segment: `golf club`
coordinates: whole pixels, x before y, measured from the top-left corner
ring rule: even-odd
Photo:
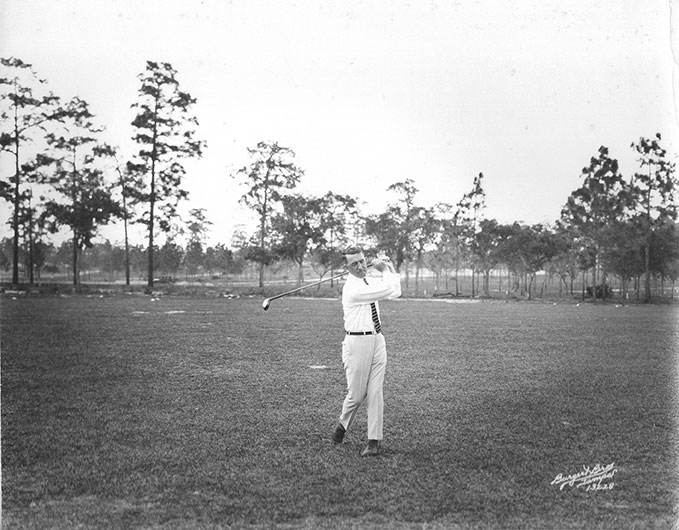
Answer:
[[[313,287],[325,282],[337,279],[346,275],[349,271],[345,271],[345,272],[320,280],[316,282],[293,289],[265,299],[262,304],[262,308],[266,311],[269,308],[271,301],[300,291],[308,288]]]
[[[325,282],[337,279],[349,274],[349,271],[345,271],[338,274],[318,281],[313,283],[296,288],[265,299],[262,304],[262,308],[266,311],[269,308],[271,301],[300,291],[308,288],[313,287]],[[367,268],[369,269],[373,267],[373,263],[368,263]],[[390,262],[389,258],[383,257],[379,259],[381,259]]]

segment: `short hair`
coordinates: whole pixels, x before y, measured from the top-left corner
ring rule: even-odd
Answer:
[[[360,247],[354,246],[350,246],[345,249],[342,253],[345,263],[347,260],[347,255],[349,255],[363,253],[363,251]]]
[[[349,254],[353,254],[362,253],[363,251],[360,247],[354,246],[350,246],[345,249],[342,254],[345,256]]]

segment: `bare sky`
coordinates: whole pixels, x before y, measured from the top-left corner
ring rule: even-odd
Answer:
[[[420,191],[415,200],[426,207],[439,202],[456,203],[471,187],[474,176],[483,171],[487,196],[486,216],[504,222],[554,222],[570,192],[579,187],[581,170],[601,145],[607,145],[627,177],[638,169],[630,143],[660,131],[671,154],[679,150],[679,132],[673,94],[672,20],[677,14],[668,0],[583,0],[461,1],[346,0],[333,2],[273,0],[112,0],[0,0],[0,56],[15,56],[30,64],[61,98],[82,97],[107,130],[107,141],[120,147],[125,157],[132,155],[132,109],[146,60],[168,61],[176,68],[181,88],[195,96],[200,135],[209,145],[202,161],[188,164],[189,208],[205,208],[212,227],[210,241],[229,243],[235,226],[250,217],[237,203],[243,191],[229,175],[247,162],[247,149],[260,141],[275,141],[297,152],[297,162],[306,172],[299,190],[318,195],[331,191],[356,196],[366,202],[364,212],[378,212],[392,198],[385,190],[390,184],[410,178]],[[120,242],[122,231],[108,229],[105,236]]]

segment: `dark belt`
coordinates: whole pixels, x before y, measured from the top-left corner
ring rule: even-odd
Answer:
[[[358,332],[346,331],[346,334],[349,335],[359,335],[357,336],[372,335],[377,333],[374,331],[360,331]]]

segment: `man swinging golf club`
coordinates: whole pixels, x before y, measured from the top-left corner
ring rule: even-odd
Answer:
[[[342,443],[346,432],[349,428],[361,403],[366,400],[368,431],[368,444],[360,456],[373,456],[379,454],[379,442],[383,437],[383,384],[387,359],[385,339],[381,332],[380,316],[378,300],[392,299],[401,296],[400,277],[387,258],[377,258],[370,263],[373,269],[381,273],[381,277],[366,277],[368,266],[361,248],[351,247],[344,251],[345,262],[349,275],[342,289],[342,302],[346,335],[342,343],[342,360],[344,365],[347,383],[347,390],[338,424],[331,440],[336,444]]]

